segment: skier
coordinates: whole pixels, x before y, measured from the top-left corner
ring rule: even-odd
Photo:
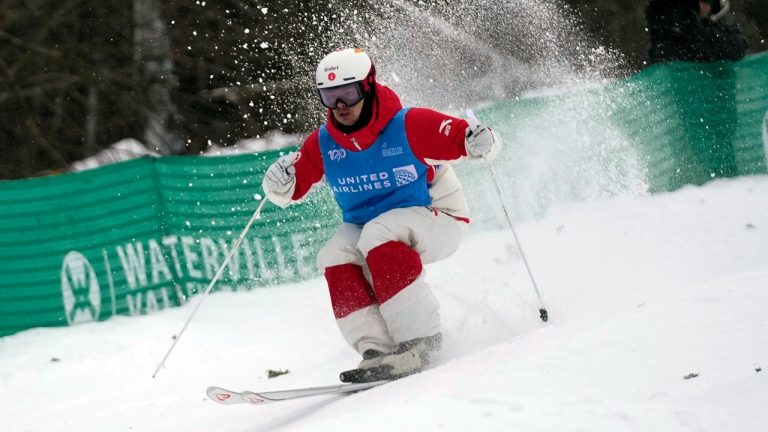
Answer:
[[[345,382],[362,382],[399,378],[420,371],[436,358],[442,343],[439,304],[425,280],[423,265],[446,258],[455,251],[468,230],[469,216],[460,182],[449,164],[467,158],[493,158],[501,148],[500,139],[491,129],[481,125],[471,128],[465,120],[423,108],[404,108],[395,92],[377,81],[375,67],[369,56],[360,49],[341,49],[324,56],[316,69],[316,85],[321,102],[328,110],[328,121],[309,135],[298,152],[282,156],[268,168],[261,185],[268,199],[283,208],[303,198],[324,176],[341,210],[343,223],[318,254],[317,264],[325,276],[336,321],[345,339],[363,357],[358,367],[341,373],[340,379]]]

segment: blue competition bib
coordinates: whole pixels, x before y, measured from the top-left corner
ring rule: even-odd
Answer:
[[[426,175],[428,167],[414,156],[406,136],[404,122],[407,109],[402,109],[394,116],[371,147],[362,151],[354,151],[346,150],[334,141],[323,124],[319,130],[319,139],[326,179],[342,212],[344,223],[364,224],[381,214],[391,209],[418,206],[425,207],[431,205]]]

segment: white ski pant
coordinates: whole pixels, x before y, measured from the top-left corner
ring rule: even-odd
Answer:
[[[422,265],[438,261],[454,253],[468,230],[468,224],[442,212],[423,207],[410,207],[391,210],[382,214],[364,225],[343,223],[319,253],[317,263],[321,271],[325,272],[333,298],[335,285],[346,285],[334,282],[329,276],[327,269],[346,264],[360,266],[365,280],[362,284],[375,284],[369,266],[398,266],[397,259],[387,259],[394,262],[381,263],[369,262],[377,255],[376,250],[369,258],[369,253],[376,248],[383,249],[395,242],[399,242],[407,246],[405,255],[416,253],[418,277],[381,302],[372,297],[369,302],[342,316],[337,315],[337,323],[346,341],[361,354],[368,348],[390,353],[399,343],[416,338],[434,335],[440,331],[439,305],[425,279]],[[355,295],[341,292],[335,295]]]

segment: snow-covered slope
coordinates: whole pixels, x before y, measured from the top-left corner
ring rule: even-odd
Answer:
[[[274,389],[334,383],[339,370],[356,365],[357,355],[345,346],[335,326],[322,279],[244,293],[215,293],[207,300],[156,380],[150,376],[194,305],[137,318],[120,318],[68,328],[37,329],[0,339],[0,415],[3,431],[260,431],[264,430],[351,431],[417,430],[478,431],[759,431],[768,425],[768,200],[768,176],[718,181],[668,194],[571,205],[552,209],[546,217],[516,227],[550,313],[549,324],[538,321],[537,302],[508,230],[473,233],[456,255],[427,269],[441,303],[446,343],[443,359],[431,370],[352,396],[321,397],[265,406],[222,406],[205,399],[205,387],[213,384],[235,389]],[[288,369],[291,373],[267,380],[267,370]]]

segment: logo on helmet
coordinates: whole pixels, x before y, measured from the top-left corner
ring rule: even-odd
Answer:
[[[336,74],[332,72],[328,74],[328,78],[330,81],[334,81],[336,78]]]

